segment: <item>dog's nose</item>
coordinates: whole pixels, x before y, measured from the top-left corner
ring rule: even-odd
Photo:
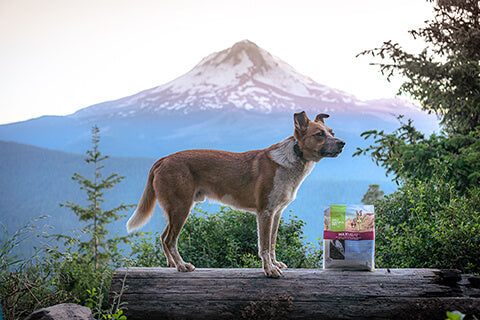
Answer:
[[[339,148],[343,148],[345,144],[346,143],[342,140],[337,140],[337,141],[336,143]]]

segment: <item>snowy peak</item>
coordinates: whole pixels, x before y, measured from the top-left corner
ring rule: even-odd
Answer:
[[[287,79],[292,77],[290,70],[294,70],[290,66],[278,59],[249,40],[244,40],[235,44],[230,48],[212,54],[205,58],[189,72],[183,76],[171,82],[169,88],[177,92],[181,90],[196,89],[201,89],[207,86],[213,87],[216,89],[227,89],[231,90],[250,81],[259,81],[263,83],[272,81],[279,82],[282,78]],[[286,65],[287,69],[281,67]]]
[[[208,59],[204,64],[212,65],[213,67],[217,67],[221,65],[230,65],[234,67],[241,65],[248,66],[245,73],[262,73],[272,68],[271,63],[266,62],[274,58],[267,52],[259,47],[254,43],[248,40],[243,40],[233,45],[232,47],[215,54]],[[247,61],[251,63],[246,64],[244,63]]]
[[[375,107],[358,100],[352,95],[317,83],[310,78],[299,73],[287,63],[276,57],[249,40],[243,40],[226,49],[212,54],[203,59],[191,71],[168,83],[119,100],[102,103],[78,111],[72,116],[79,117],[103,116],[110,117],[130,117],[139,114],[153,115],[174,112],[190,113],[205,110],[241,110],[260,113],[287,112],[302,110],[310,110],[314,112],[360,113],[365,112],[375,112]]]

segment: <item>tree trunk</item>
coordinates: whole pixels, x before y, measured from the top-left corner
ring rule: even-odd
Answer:
[[[110,298],[121,291],[124,277],[126,288],[120,298],[121,302],[127,302],[126,316],[129,320],[144,319],[342,319],[445,319],[447,311],[459,310],[464,313],[480,315],[480,293],[478,276],[464,275],[454,270],[420,269],[379,269],[373,272],[336,271],[313,269],[295,269],[284,271],[284,277],[277,279],[266,278],[261,269],[198,269],[193,272],[182,273],[172,268],[123,268],[117,270],[113,276]]]

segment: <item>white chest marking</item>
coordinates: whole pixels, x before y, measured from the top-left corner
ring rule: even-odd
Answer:
[[[296,198],[297,191],[303,181],[310,173],[314,166],[314,162],[302,160],[294,153],[293,148],[295,141],[293,137],[291,137],[286,139],[279,144],[279,147],[271,152],[272,159],[279,165],[275,175],[273,188],[269,196],[269,204],[266,210],[272,214],[273,214],[284,209],[288,204]]]

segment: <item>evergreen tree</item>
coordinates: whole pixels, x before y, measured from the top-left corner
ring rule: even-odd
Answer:
[[[376,200],[381,199],[384,195],[384,191],[380,190],[380,185],[376,184],[371,184],[366,192],[363,197],[361,201],[364,205],[373,205]]]
[[[125,178],[115,173],[110,174],[107,178],[103,178],[101,172],[104,167],[101,163],[109,157],[103,156],[99,150],[99,145],[100,139],[98,126],[92,127],[92,138],[93,150],[88,150],[85,161],[93,166],[93,180],[87,178],[75,172],[72,179],[78,182],[81,190],[86,190],[88,206],[84,207],[71,201],[60,205],[69,209],[78,216],[79,220],[87,222],[87,225],[80,230],[88,235],[88,239],[79,243],[81,254],[90,261],[94,263],[95,271],[102,264],[111,260],[111,251],[115,249],[119,242],[128,242],[128,240],[133,234],[122,237],[107,238],[109,232],[106,226],[111,223],[120,219],[127,215],[118,213],[129,209],[134,206],[122,204],[109,210],[104,210],[100,207],[104,202],[103,196],[105,190],[111,189]]]
[[[400,128],[389,134],[382,131],[373,130],[362,133],[365,138],[374,137],[375,144],[364,149],[358,148],[354,155],[370,153],[375,162],[386,168],[388,173],[394,173],[398,183],[411,179],[429,180],[441,172],[447,182],[452,183],[463,195],[468,188],[479,186],[480,180],[480,163],[477,158],[480,152],[480,2],[476,0],[437,0],[434,9],[434,18],[428,21],[425,27],[409,32],[416,38],[423,38],[427,46],[419,55],[405,52],[398,43],[387,41],[382,47],[366,51],[360,54],[371,54],[375,57],[380,57],[382,62],[373,64],[379,65],[382,72],[387,75],[387,79],[399,73],[407,79],[400,88],[400,93],[410,94],[420,102],[425,110],[436,113],[441,119],[443,134],[426,137],[414,128],[411,121],[402,124]],[[447,167],[446,173],[443,166]]]
[[[446,132],[456,134],[467,134],[480,125],[480,2],[476,0],[437,0],[434,9],[434,18],[426,22],[426,27],[410,31],[415,39],[420,38],[426,42],[427,46],[420,54],[412,54],[404,51],[398,43],[387,41],[379,48],[365,51],[360,54],[371,54],[376,57],[380,57],[383,61],[375,64],[380,66],[382,73],[386,75],[388,79],[397,74],[403,76],[407,79],[400,88],[399,92],[410,94],[416,99],[420,101],[423,108],[440,116]]]
[[[443,180],[453,185],[462,195],[470,188],[478,187],[480,183],[480,161],[478,161],[480,152],[480,130],[473,131],[466,135],[458,134],[450,134],[449,136],[433,134],[427,138],[413,126],[412,120],[401,122],[401,127],[391,133],[387,133],[383,131],[371,130],[361,134],[365,139],[373,137],[375,144],[365,148],[358,148],[353,156],[369,153],[375,162],[385,168],[387,174],[392,174],[398,184],[411,180],[417,180],[426,181],[432,179],[441,174]]]

